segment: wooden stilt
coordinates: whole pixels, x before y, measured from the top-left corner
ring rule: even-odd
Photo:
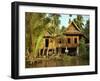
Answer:
[[[43,50],[42,56],[44,56],[45,48],[45,46]]]
[[[41,55],[41,49],[39,49],[39,53],[38,54],[40,58]]]
[[[47,46],[47,51],[46,56],[48,57],[49,48]]]
[[[77,47],[77,56],[79,56],[79,47]]]

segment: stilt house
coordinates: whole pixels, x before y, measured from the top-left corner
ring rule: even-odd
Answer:
[[[72,21],[68,26],[67,28],[66,26],[65,32],[64,30],[63,36],[56,35],[54,36],[50,35],[47,31],[42,42],[42,44],[40,48],[40,54],[44,54],[42,55],[47,54],[45,55],[54,54],[60,54],[58,53],[63,54],[67,53],[65,51],[67,47],[68,53],[70,55],[79,55],[79,42],[80,40],[83,35],[82,31],[79,29],[79,27],[75,24],[76,23]]]

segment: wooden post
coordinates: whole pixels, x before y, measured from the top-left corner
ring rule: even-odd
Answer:
[[[77,45],[77,56],[79,56],[79,47]]]
[[[46,54],[47,58],[48,57],[49,47],[45,48],[47,49]]]
[[[44,57],[45,48],[44,46],[43,51],[42,57],[43,55]]]
[[[41,55],[41,49],[39,47],[39,53],[38,54],[40,58]]]

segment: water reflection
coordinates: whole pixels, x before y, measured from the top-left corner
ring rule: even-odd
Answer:
[[[89,60],[85,60],[80,58],[76,56],[67,56],[69,57],[64,57],[59,59],[53,58],[48,58],[40,60],[37,61],[31,64],[27,62],[26,63],[26,68],[30,68],[39,67],[51,67],[64,66],[72,66],[85,65],[89,65]]]

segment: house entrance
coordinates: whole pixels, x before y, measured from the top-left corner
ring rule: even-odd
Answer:
[[[49,43],[49,39],[45,39],[45,47],[48,47]]]

